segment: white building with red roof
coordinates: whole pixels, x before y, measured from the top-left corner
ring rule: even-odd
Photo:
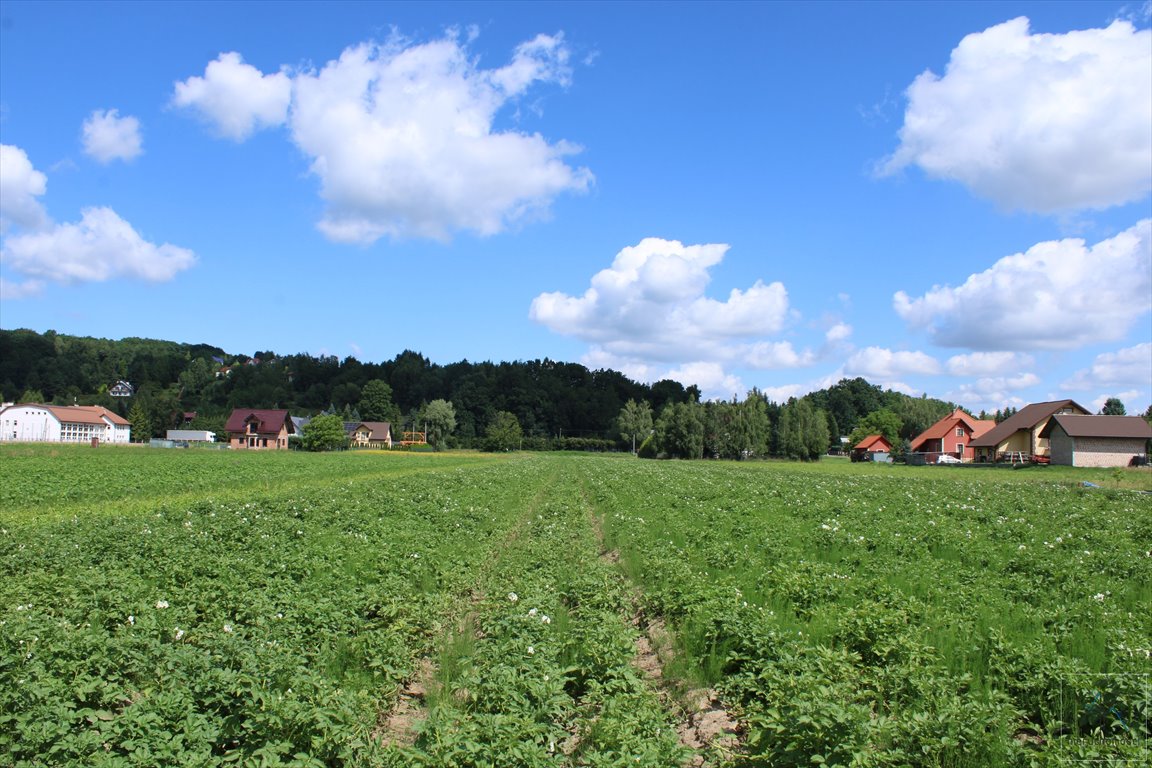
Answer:
[[[131,425],[126,419],[101,406],[61,406],[32,403],[21,403],[8,406],[0,411],[0,441],[90,443],[95,440],[101,443],[129,443],[131,438]]]

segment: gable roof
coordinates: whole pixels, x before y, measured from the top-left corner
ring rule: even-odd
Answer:
[[[1070,437],[1108,437],[1117,438],[1152,439],[1152,426],[1140,416],[1085,415],[1055,414],[1040,433],[1040,437],[1049,437],[1056,424]]]
[[[390,422],[372,422],[366,421],[359,424],[368,428],[370,432],[369,440],[387,440],[390,435]]]
[[[969,443],[974,447],[995,447],[1006,440],[1019,430],[1031,430],[1039,423],[1066,407],[1074,407],[1084,414],[1088,413],[1087,409],[1070,399],[1031,404],[1022,409],[984,434]]]
[[[883,435],[878,434],[867,436],[854,447],[854,450],[879,450],[883,451],[890,450],[892,446]]]
[[[294,426],[287,410],[277,409],[238,409],[233,410],[224,429],[229,432],[241,433],[246,431],[246,424],[250,421],[257,421],[257,434],[278,434],[282,426],[286,427],[289,434],[295,434]]]
[[[129,422],[117,414],[101,406],[59,406],[51,405],[45,407],[62,423],[68,423],[91,424],[103,426],[106,424],[105,420],[117,426],[129,426]]]
[[[972,434],[973,438],[978,438],[997,426],[994,420],[979,420],[958,408],[929,427],[911,441],[911,445],[913,450],[926,440],[935,439],[941,440],[952,435],[956,426],[963,423]]]

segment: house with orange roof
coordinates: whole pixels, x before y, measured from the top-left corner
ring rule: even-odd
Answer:
[[[975,452],[970,446],[971,441],[982,436],[997,426],[995,420],[981,420],[975,418],[958,407],[952,413],[936,422],[914,438],[909,447],[914,454],[923,454],[926,463],[936,463],[943,453],[961,461],[970,462],[975,459]]]
[[[94,443],[130,443],[131,425],[126,419],[102,406],[60,406],[35,403],[21,403],[11,405],[0,410],[0,441]]]
[[[865,437],[852,448],[851,461],[855,462],[864,461],[886,460],[892,449],[891,443],[882,435],[876,434]]]

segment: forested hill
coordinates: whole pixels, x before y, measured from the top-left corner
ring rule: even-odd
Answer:
[[[112,340],[22,330],[0,330],[0,392],[6,402],[32,400],[65,404],[101,404],[133,419],[135,435],[142,435],[139,422],[145,413],[155,435],[180,422],[185,412],[196,412],[199,425],[219,430],[232,407],[287,408],[295,415],[312,415],[332,407],[350,414],[361,409],[407,424],[422,406],[438,398],[452,402],[456,416],[455,439],[464,445],[483,435],[499,411],[515,414],[525,436],[619,439],[618,419],[627,401],[647,402],[656,416],[670,404],[696,402],[700,391],[671,380],[642,385],[613,370],[589,370],[582,365],[548,360],[438,364],[408,349],[382,364],[354,359],[259,351],[250,356],[233,354],[211,344],[188,344],[140,338]],[[942,401],[885,391],[857,377],[801,398],[806,410],[822,413],[829,438],[851,434],[863,417],[883,408],[899,416],[901,437],[913,436],[954,407]],[[744,402],[754,401],[775,428],[786,405],[771,403],[754,390]],[[112,398],[107,391],[120,379],[136,388],[133,398]],[[371,382],[383,382],[390,401],[379,414],[379,404],[366,403],[366,395],[378,396],[383,388]]]

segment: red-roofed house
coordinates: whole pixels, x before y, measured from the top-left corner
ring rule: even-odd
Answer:
[[[911,441],[911,452],[926,454],[925,459],[928,463],[935,463],[941,454],[948,454],[962,461],[972,461],[976,455],[969,446],[970,442],[992,430],[996,425],[995,420],[979,420],[958,408],[950,414],[929,427]]]
[[[263,409],[234,409],[226,424],[226,430],[229,434],[230,446],[235,449],[288,449],[288,436],[295,433],[294,426],[287,410]]]
[[[854,462],[875,460],[877,454],[889,454],[892,449],[891,443],[882,435],[877,434],[867,436],[853,447],[851,458]]]
[[[0,411],[0,440],[22,441],[90,443],[94,440],[103,443],[130,443],[130,423],[121,416],[101,406],[61,406],[24,403],[12,405]]]

